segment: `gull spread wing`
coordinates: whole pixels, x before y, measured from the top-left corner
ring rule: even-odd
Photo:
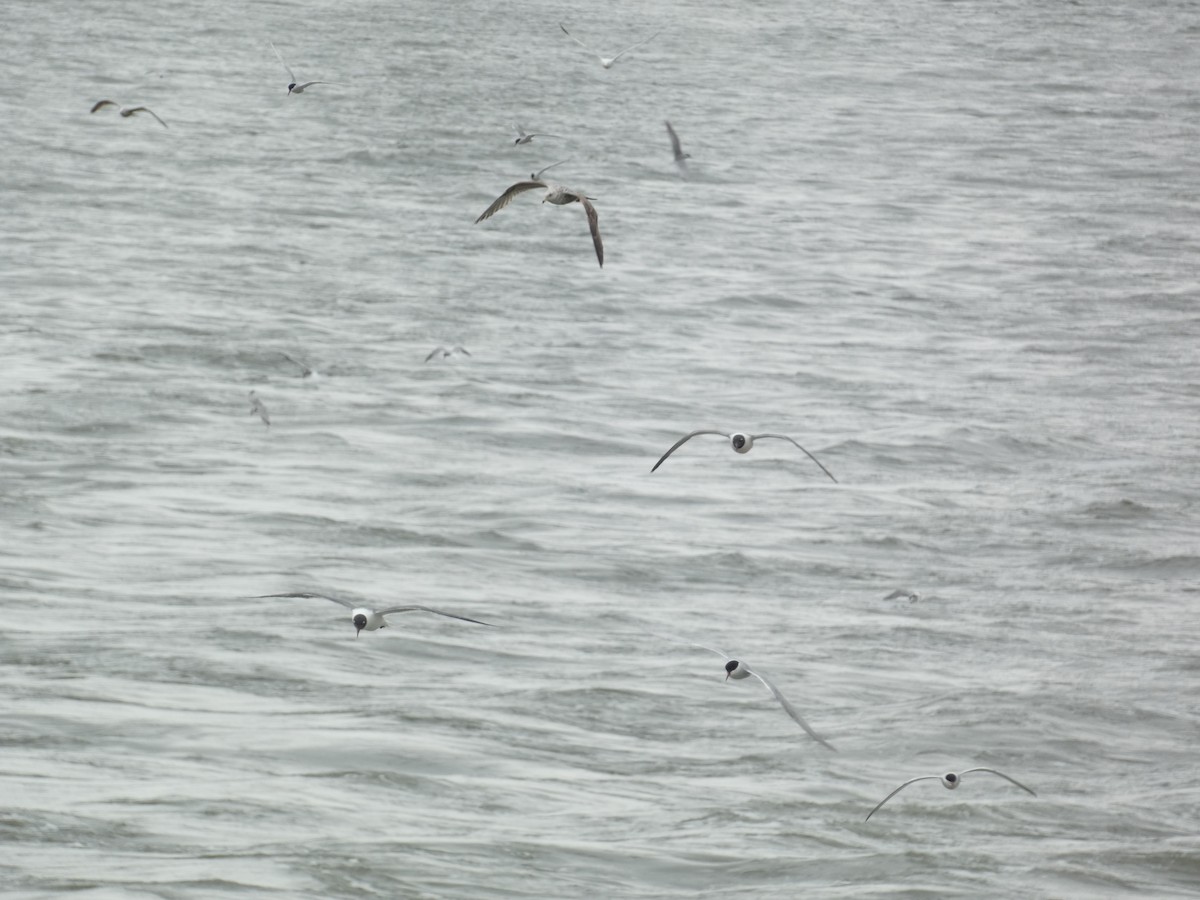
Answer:
[[[414,605],[391,607],[377,611],[379,615],[385,615],[413,611],[422,611],[491,627],[495,627],[488,623],[463,616],[452,614],[424,606]]]
[[[622,56],[626,53],[646,43],[656,37],[661,33],[661,29],[650,36],[624,49],[618,53],[612,58],[611,62],[614,63]]]
[[[682,164],[684,157],[680,141],[670,122],[666,120],[665,125],[671,141],[673,151],[674,159]]]
[[[457,351],[469,356],[473,355],[464,347],[460,345],[456,345],[453,349],[453,351]]]
[[[440,352],[441,353],[447,352],[443,346],[439,346],[429,353],[425,359],[425,362],[427,362]]]
[[[94,104],[89,112],[93,113],[107,106],[117,106],[116,102],[109,100],[101,100]]]
[[[164,128],[168,127],[166,123],[151,110],[148,107],[142,106],[127,110],[123,110],[121,114],[124,117],[132,116],[140,112],[144,112],[149,114],[157,120]]]
[[[1038,795],[1031,789],[1003,773],[993,769],[984,767],[977,767],[975,768],[967,769],[960,773],[960,776],[972,772],[987,772],[1001,777],[1034,796]]]
[[[836,752],[835,748],[810,727],[774,684],[761,674],[753,669],[748,671],[765,686],[788,714],[809,736],[828,749]]]
[[[544,182],[534,180],[515,183],[499,197],[475,220],[475,224],[490,217],[510,203],[514,197],[528,190],[548,187]]]
[[[297,366],[302,370],[302,377],[306,377],[313,374],[313,370],[308,366],[292,357],[288,353],[281,352],[282,357]]]
[[[598,226],[598,216],[594,207],[586,197],[580,196],[579,199],[585,210],[594,246],[600,267],[603,267],[604,251],[602,241]]]
[[[816,457],[800,445],[793,439],[788,436],[780,434],[765,433],[752,435],[752,440],[757,440],[761,438],[773,438],[786,440],[790,442],[807,455],[813,462],[817,464],[834,483],[838,483],[836,478],[832,474]]]
[[[719,435],[726,438],[730,438],[728,434],[719,431],[707,430],[699,430],[691,433],[678,440],[656,463],[651,470],[652,473],[678,448],[692,438],[698,435],[710,434]]]
[[[871,816],[889,800],[907,786],[919,781],[926,780],[940,780],[940,776],[919,776],[905,782],[890,793],[868,813],[864,821],[869,820]]]
[[[343,599],[315,593],[303,592],[291,592],[269,595],[259,595],[254,599],[275,598],[301,598],[310,599],[315,598],[328,600],[349,609],[356,608],[359,604]]]
[[[297,82],[298,80],[273,43],[274,42],[269,41],[271,47],[280,63],[288,73],[293,83]]]
[[[569,159],[557,162],[545,167],[537,172],[532,176],[533,180],[540,180],[543,174],[551,169],[570,161]]]
[[[300,92],[309,87],[313,85],[320,84],[336,84],[322,81],[311,81],[300,85],[296,88],[294,92]]]

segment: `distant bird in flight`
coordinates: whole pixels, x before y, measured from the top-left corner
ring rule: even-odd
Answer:
[[[690,154],[683,152],[680,141],[670,122],[666,120],[665,124],[672,146],[674,159],[680,170],[686,173],[687,169],[685,160],[690,158]]]
[[[560,206],[579,201],[585,210],[599,265],[603,266],[604,250],[598,226],[598,215],[589,198],[582,193],[535,179],[528,181],[515,183],[498,198],[475,220],[475,225],[488,218],[509,204],[515,196],[526,191],[542,188],[548,191],[542,202],[548,202]]]
[[[602,66],[606,70],[610,68],[625,54],[631,50],[648,42],[658,35],[661,31],[657,31],[649,37],[630,46],[624,49],[611,58],[604,57],[585,45],[571,34],[561,22],[560,29],[573,41],[599,60]]]
[[[396,606],[378,610],[368,607],[358,605],[352,601],[320,594],[303,592],[292,592],[270,595],[262,595],[252,599],[283,598],[307,598],[326,599],[351,610],[351,621],[356,629],[356,638],[364,630],[373,631],[389,626],[384,616],[411,611],[422,611],[442,616],[491,627],[489,623],[419,605]]]
[[[148,113],[165,128],[168,127],[166,123],[150,109],[144,106],[140,106],[132,108],[119,108],[120,115],[124,118],[128,118],[139,113]],[[119,106],[114,101],[108,100],[101,100],[94,104],[90,111],[93,114],[99,110],[109,106]]]
[[[271,423],[268,411],[264,403],[258,397],[255,391],[251,390],[249,393],[250,406],[249,413],[258,415],[264,424],[269,427]]]
[[[951,772],[944,775],[936,775],[920,776],[906,781],[888,795],[866,816],[866,821],[889,800],[907,786],[916,782],[924,780],[936,780],[941,782],[943,786],[950,790],[956,790],[961,783],[962,775],[974,772],[987,772],[998,776],[1007,780],[1033,796],[1037,796],[1034,791],[1007,775],[994,769],[983,767],[976,767],[957,773]]]
[[[473,356],[466,348],[460,345],[456,345],[450,349],[442,346],[437,347],[427,355],[424,361],[427,362],[440,354],[441,358],[446,358],[458,353],[464,354],[468,356]]]
[[[530,179],[534,181],[540,181],[543,174],[551,169],[570,161],[569,159],[557,162],[545,167],[537,172],[531,174]]]
[[[756,440],[767,438],[783,439],[790,442],[807,455],[836,484],[837,480],[827,468],[808,451],[787,435],[769,433],[755,434],[739,433],[735,432],[731,434],[713,430],[699,430],[686,435],[669,448],[655,464],[651,469],[652,473],[678,448],[692,438],[698,435],[712,434],[721,436],[729,440],[733,450],[741,455],[750,451]]]
[[[288,94],[299,94],[303,93],[305,89],[317,84],[337,84],[335,83],[320,81],[312,81],[301,84],[298,83],[298,80],[273,43],[269,41],[271,47],[280,63],[289,74],[291,81],[288,86]]]
[[[519,123],[513,126],[517,136],[514,141],[514,145],[528,144],[536,137],[548,137],[557,138],[561,136],[545,133],[526,133]]]
[[[918,602],[921,598],[921,593],[907,589],[896,589],[883,598],[885,601],[897,599],[906,599],[912,602]]]
[[[662,635],[666,639],[676,643],[685,643],[708,651],[724,658],[726,662],[724,668],[726,673],[725,682],[730,679],[741,680],[752,677],[762,683],[784,710],[811,738],[830,750],[837,752],[835,748],[809,725],[779,689],[766,677],[753,669],[743,660],[737,659],[719,649],[689,641],[681,641]]]
[[[281,352],[281,356],[288,361],[299,368],[301,373],[301,378],[317,377],[319,374],[312,368],[295,358],[284,352]]]

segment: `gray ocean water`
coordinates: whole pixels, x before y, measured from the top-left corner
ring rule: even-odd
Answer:
[[[619,4],[107,2],[10,2],[0,38],[0,599],[0,893],[13,898],[548,897],[1184,897],[1200,893],[1200,487],[1200,7],[1190,2],[982,0]],[[506,186],[562,158],[553,176],[595,198],[607,257],[598,268],[582,209],[523,196],[486,223],[472,222]],[[357,639],[345,610],[319,599],[246,597],[298,591],[429,606],[495,623],[494,629],[414,612]],[[723,660],[686,640],[725,649],[766,672],[837,753],[812,742],[754,680],[723,683]],[[838,476],[835,485],[789,443],[766,440],[739,457],[718,437],[698,436],[649,473],[677,437],[700,428],[788,433]],[[953,793],[920,781],[864,822],[865,813],[904,779],[979,765],[1009,773],[1038,796],[980,772]],[[606,55],[662,30],[607,71],[560,31],[558,22]],[[152,108],[168,126],[89,107],[103,98]],[[301,79],[332,81],[291,97],[270,40]],[[691,156],[686,177],[674,167],[663,122],[670,119]],[[561,136],[514,147],[512,124]],[[440,344],[463,344],[472,355],[424,360]],[[251,389],[270,410],[270,428],[249,412]],[[921,592],[919,601],[882,599],[900,586]],[[305,379],[284,353],[319,371]]]

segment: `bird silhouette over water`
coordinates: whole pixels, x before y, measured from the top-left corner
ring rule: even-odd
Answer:
[[[141,106],[130,108],[119,107],[118,104],[110,100],[102,100],[95,103],[89,112],[94,113],[109,106],[117,107],[120,115],[124,118],[128,118],[136,115],[140,113],[145,113],[151,116],[165,128],[169,126],[155,113],[149,108],[145,106]]]
[[[808,456],[836,484],[837,480],[827,468],[812,454],[790,437],[782,434],[766,433],[752,435],[738,432],[729,433],[713,430],[697,430],[681,438],[664,453],[651,469],[652,473],[678,448],[695,436],[710,434],[722,436],[730,441],[730,446],[736,453],[743,454],[748,453],[754,445],[755,441],[767,438],[781,439],[790,442]]]
[[[658,35],[662,31],[657,31],[649,37],[625,48],[611,58],[603,56],[590,48],[568,31],[562,23],[560,23],[561,30],[573,41],[589,53],[597,58],[605,70],[609,69],[623,56],[630,51],[648,42]]]
[[[288,73],[291,80],[288,86],[288,92],[289,96],[293,94],[298,95],[302,93],[308,88],[317,84],[336,84],[336,83],[321,81],[311,81],[300,84],[294,73],[285,61],[273,42],[269,42],[271,47],[280,63]]]
[[[906,787],[914,783],[925,780],[933,780],[940,781],[943,786],[950,790],[955,790],[961,785],[963,775],[975,772],[985,772],[996,775],[1010,782],[1033,796],[1037,796],[1034,791],[1007,775],[997,770],[985,767],[977,767],[964,770],[960,773],[949,772],[943,775],[934,775],[920,776],[906,781],[890,793],[868,813],[865,820],[867,820],[894,796]]]
[[[341,598],[309,592],[287,592],[271,595],[260,595],[252,599],[285,598],[325,599],[351,610],[351,621],[356,629],[356,638],[362,630],[373,631],[389,626],[385,616],[405,612],[420,611],[490,627],[495,627],[488,623],[421,605],[408,605],[394,606],[376,610]]]
[[[581,204],[585,211],[599,265],[603,267],[604,249],[598,226],[598,215],[592,203],[593,199],[580,192],[572,190],[537,179],[515,183],[499,197],[475,220],[475,224],[487,219],[506,206],[518,195],[530,190],[543,189],[547,192],[542,202],[560,206],[577,202]]]

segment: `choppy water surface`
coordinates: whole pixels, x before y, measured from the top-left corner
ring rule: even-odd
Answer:
[[[643,6],[339,3],[211,3],[18,4],[1,38],[4,179],[0,249],[0,623],[0,884],[8,897],[139,897],[1190,896],[1200,889],[1198,412],[1199,12],[1193,3],[931,2]],[[558,179],[596,198],[607,261],[597,267],[582,210],[522,197],[486,224],[472,221],[507,185],[560,158]],[[321,600],[243,598],[315,590],[391,604],[423,603],[497,624],[493,629],[412,612],[357,640],[343,610]],[[811,742],[753,680],[723,683],[722,660],[673,637],[727,649],[766,671],[838,752]],[[738,457],[716,437],[695,437],[651,476],[649,467],[677,437],[697,428],[786,432],[837,474],[836,486],[788,443],[767,441]],[[1039,796],[979,774],[953,793],[923,781],[862,819],[901,780],[980,765],[1011,773]],[[607,72],[560,33],[558,21],[606,54],[663,29]],[[87,109],[100,98],[153,108],[170,126]],[[289,98],[271,39],[301,79],[337,81]],[[671,119],[692,157],[686,179],[671,160],[663,120]],[[512,123],[564,137],[513,146]],[[436,345],[462,343],[473,355],[423,361]],[[253,389],[271,411],[269,429],[248,408]],[[918,602],[881,599],[901,585],[922,592]],[[306,379],[283,353],[318,369]]]

